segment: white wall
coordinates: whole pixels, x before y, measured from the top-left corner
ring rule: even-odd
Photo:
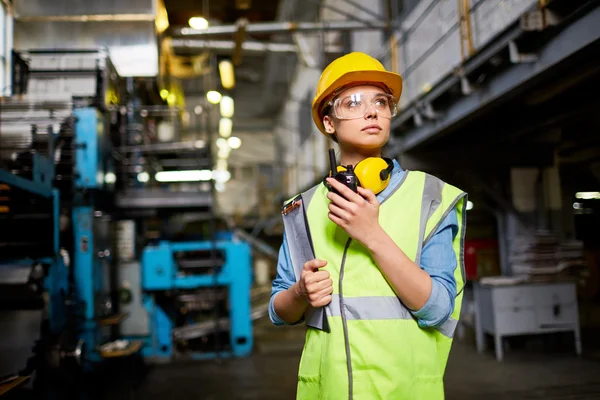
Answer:
[[[0,97],[9,95],[12,93],[11,82],[11,53],[13,46],[13,19],[3,2],[0,2]]]

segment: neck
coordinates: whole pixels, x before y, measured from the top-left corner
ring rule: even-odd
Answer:
[[[340,151],[341,152],[340,163],[342,165],[351,165],[355,166],[359,162],[367,158],[372,157],[381,157],[381,148],[367,149],[349,149],[341,148]]]

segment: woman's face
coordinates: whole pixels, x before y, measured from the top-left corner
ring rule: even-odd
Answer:
[[[390,96],[382,88],[372,85],[362,85],[352,87],[343,91],[334,100],[331,112],[323,118],[324,125],[328,134],[335,134],[341,147],[349,147],[363,149],[374,149],[383,147],[389,139],[392,114],[389,107]]]

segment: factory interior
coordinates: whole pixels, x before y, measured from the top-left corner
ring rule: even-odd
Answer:
[[[352,52],[366,53],[403,78],[402,92],[383,153],[407,171],[423,171],[467,192],[466,227],[461,255],[462,299],[443,380],[446,399],[600,399],[600,233],[600,84],[600,1],[591,0],[83,0],[0,0],[0,399],[296,399],[299,366],[309,327],[305,323],[277,325],[268,314],[285,231],[283,204],[321,183],[331,170],[329,150],[339,151],[338,143],[322,133],[312,120],[311,107],[322,72],[330,62]],[[384,399],[376,393],[355,399]]]

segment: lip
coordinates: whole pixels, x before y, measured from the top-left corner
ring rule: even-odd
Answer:
[[[361,132],[362,131],[374,129],[382,130],[382,127],[376,124],[372,124],[362,128]]]

